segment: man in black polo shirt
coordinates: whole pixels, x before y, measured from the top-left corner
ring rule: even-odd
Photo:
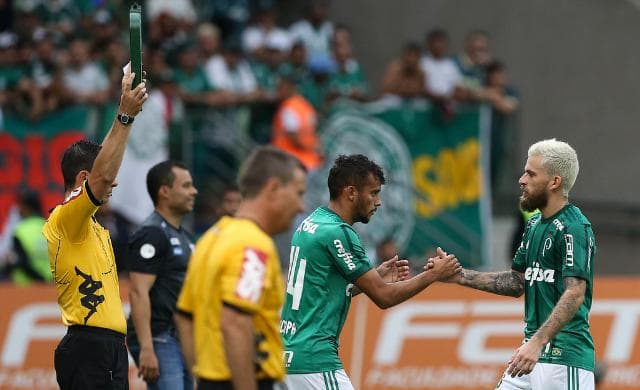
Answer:
[[[151,168],[147,175],[147,189],[155,207],[154,211],[131,237],[127,251],[127,259],[130,272],[131,287],[130,291],[131,315],[128,321],[127,343],[139,369],[139,375],[148,383],[148,389],[171,390],[193,389],[193,382],[189,368],[185,367],[175,329],[173,318],[177,298],[182,286],[193,246],[192,237],[181,225],[185,215],[192,211],[197,191],[193,184],[190,173],[183,164],[172,161],[164,161]]]

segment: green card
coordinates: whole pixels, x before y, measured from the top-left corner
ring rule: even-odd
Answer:
[[[142,7],[137,2],[133,2],[130,7],[129,15],[130,21],[130,49],[131,71],[135,73],[135,77],[131,88],[135,88],[142,80],[142,32],[141,34],[142,26]]]

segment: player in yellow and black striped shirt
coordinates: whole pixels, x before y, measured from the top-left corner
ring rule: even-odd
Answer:
[[[55,365],[57,380],[61,389],[128,389],[128,358],[125,344],[126,324],[119,294],[118,277],[109,232],[97,223],[94,217],[96,210],[110,197],[122,159],[133,119],[148,97],[144,81],[132,90],[134,74],[126,73],[122,80],[122,93],[118,115],[101,146],[89,141],[80,141],[70,146],[64,153],[61,166],[65,185],[65,201],[53,210],[43,229],[43,233],[47,239],[50,264],[57,290],[63,323],[69,328],[67,334],[55,350]]]

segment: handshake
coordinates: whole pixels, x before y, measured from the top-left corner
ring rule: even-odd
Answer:
[[[436,256],[427,259],[427,261],[423,268],[425,272],[432,273],[437,281],[453,283],[458,282],[462,275],[462,267],[455,256],[452,254],[448,254],[439,247],[436,250]]]

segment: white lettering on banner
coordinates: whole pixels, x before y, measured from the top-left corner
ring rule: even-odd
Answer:
[[[367,387],[378,386],[388,388],[411,389],[437,388],[460,387],[485,388],[493,388],[496,383],[496,379],[499,375],[501,369],[481,367],[450,366],[436,367],[409,367],[392,367],[387,369],[379,367],[374,368],[368,371],[366,379]]]
[[[606,388],[617,388],[613,386],[624,386],[636,389],[640,380],[640,365],[634,365],[632,366],[625,366],[621,367],[611,366],[607,366],[605,380]]]
[[[475,321],[468,325],[462,336],[458,346],[458,355],[461,361],[471,364],[480,364],[488,362],[507,362],[514,352],[515,347],[501,348],[487,348],[487,341],[492,337],[518,336],[523,337],[523,325],[522,321],[511,321],[504,320],[500,321]]]
[[[455,322],[422,323],[418,324],[411,322],[415,317],[432,316],[440,317],[449,316],[459,316],[464,314],[466,310],[464,301],[440,301],[436,302],[407,303],[395,307],[388,312],[381,327],[373,360],[377,364],[391,364],[396,362],[399,358],[405,339],[417,338],[428,339],[456,338],[461,333],[461,326]]]
[[[494,301],[473,301],[469,303],[461,300],[443,301],[435,301],[414,303],[410,302],[396,307],[386,313],[383,319],[375,349],[373,360],[376,365],[395,364],[399,360],[405,341],[412,339],[459,339],[458,354],[461,361],[471,364],[483,363],[490,364],[502,364],[510,358],[516,348],[489,348],[486,341],[491,337],[502,336],[524,335],[523,331],[524,325],[522,321],[508,321],[497,319],[492,321],[482,320],[473,321],[465,326],[454,318],[450,320],[433,322],[424,321],[424,317],[452,317],[487,316],[522,317],[523,305],[521,301],[506,302]],[[604,359],[611,363],[626,363],[631,357],[640,325],[640,300],[607,299],[594,302],[590,315],[605,315],[614,317],[604,350]]]
[[[39,321],[45,319],[60,319],[60,311],[56,303],[34,303],[26,306],[15,312],[10,322],[7,332],[2,353],[2,364],[6,367],[18,367],[22,366],[26,356],[29,345],[32,340],[58,340],[62,338],[66,331],[66,327],[60,323],[55,325],[48,325],[38,324]]]
[[[604,360],[611,363],[619,363],[629,361],[635,345],[640,316],[640,300],[635,300],[611,299],[594,301],[590,315],[613,315],[613,321],[606,344],[604,355]]]
[[[5,370],[0,369],[0,389],[12,389],[16,390],[21,389],[58,389],[59,387],[56,381],[56,377],[54,369],[33,368],[31,369],[21,371]]]

